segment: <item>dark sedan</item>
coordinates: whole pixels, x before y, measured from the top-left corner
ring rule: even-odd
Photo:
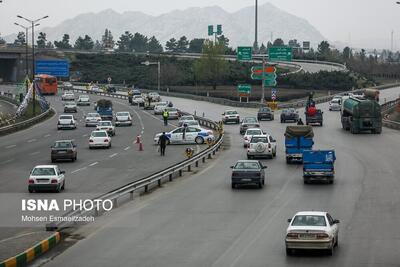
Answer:
[[[54,162],[58,160],[67,160],[76,161],[77,159],[77,151],[76,146],[72,140],[60,140],[55,142],[53,146],[51,146],[51,161]]]
[[[274,120],[274,114],[272,110],[270,108],[266,107],[262,107],[258,110],[257,117],[259,121],[266,119],[269,120]]]
[[[288,109],[283,109],[280,117],[281,123],[284,123],[288,121],[297,122],[299,119],[299,115],[296,109],[292,108]]]
[[[231,183],[233,189],[240,185],[256,185],[261,189],[265,183],[265,171],[264,171],[267,167],[262,165],[260,161],[256,160],[240,160],[233,166],[231,166],[232,170]]]

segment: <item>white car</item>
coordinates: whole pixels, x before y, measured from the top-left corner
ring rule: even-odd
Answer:
[[[159,102],[155,104],[154,109],[154,115],[161,115],[166,108],[168,107],[168,103],[166,102]]]
[[[61,100],[64,101],[73,101],[75,100],[75,96],[73,92],[66,91],[61,97]]]
[[[226,110],[222,115],[222,121],[225,125],[226,124],[230,122],[233,122],[237,124],[241,123],[240,122],[240,117],[237,111],[235,110]]]
[[[77,125],[75,119],[73,115],[60,115],[58,120],[57,129],[76,129],[77,127]]]
[[[69,113],[74,112],[72,113],[77,113],[77,104],[73,101],[67,101],[69,102],[65,102],[64,107],[64,113]]]
[[[90,99],[88,95],[80,95],[78,98],[77,105],[86,105],[90,106]]]
[[[340,99],[338,98],[333,98],[329,103],[329,110],[332,111],[340,111],[341,109],[341,97]]]
[[[96,129],[98,131],[103,130],[107,132],[109,136],[115,136],[115,125],[114,127],[111,121],[101,121],[97,124]]]
[[[98,85],[91,85],[90,88],[91,91],[96,92],[102,92],[102,91]]]
[[[132,118],[130,113],[125,111],[123,112],[117,112],[115,116],[115,124],[116,126],[120,126],[125,125],[132,126]]]
[[[215,139],[212,131],[210,130],[205,129],[197,127],[190,126],[188,127],[180,127],[173,130],[169,132],[166,132],[166,136],[170,139],[169,140],[168,144],[202,144],[209,140],[213,141]],[[162,134],[163,133],[159,133],[155,135],[154,139],[154,143],[158,145],[159,139],[159,138]]]
[[[180,117],[178,122],[178,126],[182,126],[186,123],[190,121],[195,121],[195,120],[194,116],[190,115],[184,115]]]
[[[111,138],[107,133],[106,131],[102,130],[99,131],[95,130],[97,131],[92,131],[91,135],[89,138],[89,148],[91,149],[96,147],[100,147],[111,148]]]
[[[140,95],[133,95],[132,100],[132,104],[135,104],[139,106],[143,106],[145,101],[144,100],[142,96]]]
[[[180,111],[176,108],[171,107],[167,107],[164,109],[168,111],[168,119],[179,119],[180,113]]]
[[[247,148],[249,144],[252,137],[252,136],[257,135],[262,135],[265,133],[259,128],[249,128],[251,129],[247,129],[244,136],[244,141],[243,145],[246,149]]]
[[[329,213],[320,211],[305,211],[296,213],[292,219],[288,219],[289,225],[286,232],[285,242],[286,246],[286,254],[291,255],[294,250],[306,249],[319,250],[326,250],[330,256],[333,254],[334,247],[338,246],[339,220],[332,219],[332,217]]]
[[[72,90],[73,89],[73,85],[69,82],[63,82],[62,86],[64,90]]]
[[[100,114],[96,113],[88,113],[85,118],[85,125],[86,127],[91,126],[97,126],[98,123],[102,120]]]
[[[156,92],[151,92],[149,93],[148,94],[148,98],[149,96],[152,100],[153,101],[157,102],[160,101],[161,101],[161,96]]]
[[[276,153],[277,149],[276,144],[276,140],[271,137],[270,135],[265,134],[261,135],[253,135],[248,146],[247,153],[247,159],[262,158],[272,158],[276,157]]]
[[[39,165],[34,167],[30,174],[28,181],[28,190],[30,194],[36,191],[43,190],[50,190],[58,192],[65,189],[65,171],[61,171],[57,165]]]

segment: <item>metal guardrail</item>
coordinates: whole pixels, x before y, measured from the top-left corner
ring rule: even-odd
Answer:
[[[174,175],[182,176],[183,170],[191,171],[191,167],[194,166],[198,167],[200,162],[205,163],[206,159],[211,159],[219,150],[223,142],[224,135],[221,131],[218,138],[212,146],[195,155],[194,156],[179,163],[173,165],[164,170],[155,173],[151,175],[128,184],[96,197],[91,200],[111,200],[113,203],[113,208],[118,207],[119,199],[129,196],[131,201],[134,197],[134,193],[140,190],[147,192],[150,186],[161,186],[163,182],[169,181],[173,181]],[[96,209],[92,210],[84,210],[71,210],[61,216],[63,217],[86,216],[88,215],[99,216],[103,212]],[[67,228],[77,224],[73,222],[63,221],[62,222],[46,224],[46,230],[51,231]],[[219,130],[219,124],[213,121],[202,117],[195,116],[199,123],[201,125],[214,130]],[[99,93],[99,95],[105,95],[100,93]]]
[[[400,122],[393,121],[388,119],[388,114],[392,112],[399,104],[400,106],[400,98],[397,99],[392,101],[390,101],[382,105],[382,113],[384,116],[383,120],[382,121],[383,126],[393,129],[400,130]]]

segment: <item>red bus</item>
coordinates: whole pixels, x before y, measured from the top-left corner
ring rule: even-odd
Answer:
[[[51,94],[56,95],[58,90],[57,78],[53,76],[45,74],[35,75],[35,80],[39,82],[40,88],[42,94]]]

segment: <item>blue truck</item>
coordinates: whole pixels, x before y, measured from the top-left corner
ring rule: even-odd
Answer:
[[[304,183],[307,184],[313,180],[319,181],[326,180],[331,184],[333,183],[334,179],[334,163],[336,159],[334,150],[304,150],[303,153],[303,175]]]
[[[311,150],[314,144],[313,137],[314,136],[312,127],[307,125],[297,125],[295,126],[287,126],[285,133],[285,140],[286,160],[287,164],[294,162],[303,162],[303,150]]]
[[[95,109],[96,109],[97,113],[101,116],[102,120],[107,120],[112,121],[113,119],[113,111],[112,102],[109,100],[105,99],[101,99],[97,101]]]

